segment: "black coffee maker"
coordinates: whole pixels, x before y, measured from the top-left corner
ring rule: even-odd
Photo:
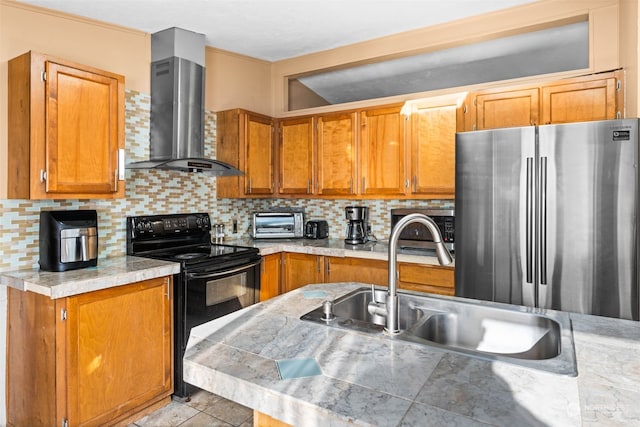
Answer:
[[[359,206],[349,206],[345,208],[345,217],[348,221],[345,243],[350,244],[364,244],[367,240],[367,231],[368,209],[367,207]]]

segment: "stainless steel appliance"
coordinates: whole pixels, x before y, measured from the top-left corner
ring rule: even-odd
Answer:
[[[345,208],[345,217],[348,221],[345,243],[350,244],[363,244],[367,242],[368,224],[368,208],[361,206],[349,206]]]
[[[300,238],[304,237],[304,211],[280,210],[281,211],[261,212],[254,212],[252,218],[252,224],[251,237],[255,239],[292,238]]]
[[[328,238],[329,232],[328,222],[325,220],[309,220],[305,225],[305,238],[310,239],[321,239]]]
[[[466,297],[635,320],[639,318],[637,253],[638,231],[637,223],[638,205],[638,119],[618,120],[458,133],[456,140],[456,295]]]
[[[98,235],[97,214],[96,210],[70,210],[68,211],[44,211],[40,212],[39,236],[39,265],[42,270],[60,272],[75,269],[97,266],[98,250]]]
[[[441,234],[444,246],[450,251],[455,251],[455,210],[451,209],[435,209],[413,208],[400,208],[391,210],[391,230],[404,217],[410,214],[419,213],[426,215],[433,219]],[[411,223],[401,231],[398,242],[401,248],[424,249],[436,249],[432,234],[428,231],[427,227],[420,223]]]
[[[145,169],[154,168],[193,172],[200,172],[215,176],[229,176],[242,175],[241,171],[226,163],[204,157],[204,111],[205,89],[205,35],[174,27],[151,34],[151,62],[150,149],[150,160],[131,163],[126,166],[130,169]]]
[[[181,272],[173,276],[174,296],[174,395],[184,398],[188,397],[194,388],[183,381],[183,358],[191,328],[259,302],[261,256],[256,248],[227,245],[210,244],[211,221],[208,214],[204,213],[127,217],[127,254],[177,262],[181,264]]]

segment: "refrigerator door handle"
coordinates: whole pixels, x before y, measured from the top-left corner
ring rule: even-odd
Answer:
[[[540,158],[540,199],[539,236],[540,245],[539,249],[540,263],[540,285],[547,285],[547,157],[545,156]]]
[[[526,220],[525,240],[526,262],[526,283],[533,283],[533,246],[534,206],[533,202],[534,194],[534,170],[533,157],[526,157],[526,206],[525,212]]]

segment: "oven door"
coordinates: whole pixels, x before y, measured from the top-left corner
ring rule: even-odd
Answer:
[[[259,298],[260,268],[261,258],[242,265],[208,271],[189,271],[185,273],[185,323],[188,338],[188,332],[193,327],[223,316],[258,302]]]

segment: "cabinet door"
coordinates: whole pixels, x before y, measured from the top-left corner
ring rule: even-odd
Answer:
[[[118,80],[112,77],[47,61],[46,66],[46,118],[47,122],[46,131],[46,191],[58,193],[111,193],[117,191],[118,179],[118,148],[119,144],[118,101]]]
[[[279,126],[280,134],[279,157],[279,192],[283,194],[311,194],[314,192],[315,184],[313,177],[314,165],[313,152],[313,117],[294,119],[280,121]]]
[[[454,269],[449,267],[432,266],[410,263],[401,263],[398,263],[398,283],[400,288],[409,290],[453,296],[455,294]]]
[[[58,380],[66,381],[68,393],[68,419],[70,425],[107,425],[131,409],[169,395],[173,391],[172,310],[170,278],[166,277],[79,295],[67,299],[67,319],[62,324],[66,332],[66,375]]]
[[[284,278],[284,293],[309,284],[323,282],[323,257],[314,255],[295,253],[284,253],[284,260],[285,271]]]
[[[457,123],[457,109],[456,105],[424,108],[416,108],[411,116],[412,128],[411,142],[412,146],[412,194],[432,194],[453,197],[455,190],[455,139]]]
[[[325,282],[329,283],[342,282],[359,282],[384,286],[388,286],[388,270],[386,261],[355,258],[325,257]]]
[[[271,120],[263,117],[247,113],[245,124],[244,144],[245,148],[245,194],[254,194],[265,195],[274,193],[274,172],[273,127]]]
[[[542,123],[547,124],[557,124],[574,122],[615,119],[618,111],[617,102],[618,93],[616,76],[607,78],[587,79],[583,78],[575,79],[571,82],[555,84],[542,87]]]
[[[361,123],[360,157],[361,173],[362,179],[360,193],[366,195],[404,195],[406,186],[405,151],[405,117],[400,113],[401,106],[368,110],[360,113]]]
[[[323,195],[349,195],[356,194],[357,183],[356,172],[356,113],[345,113],[343,114],[328,114],[318,117],[317,122],[318,194]]]
[[[497,128],[527,126],[539,123],[538,112],[539,114],[539,91],[537,87],[532,88],[525,88],[509,90],[484,91],[476,95],[476,128],[472,130],[494,129]]]
[[[262,262],[260,296],[260,301],[264,301],[273,297],[280,295],[281,258],[281,253],[268,255],[263,257]]]

